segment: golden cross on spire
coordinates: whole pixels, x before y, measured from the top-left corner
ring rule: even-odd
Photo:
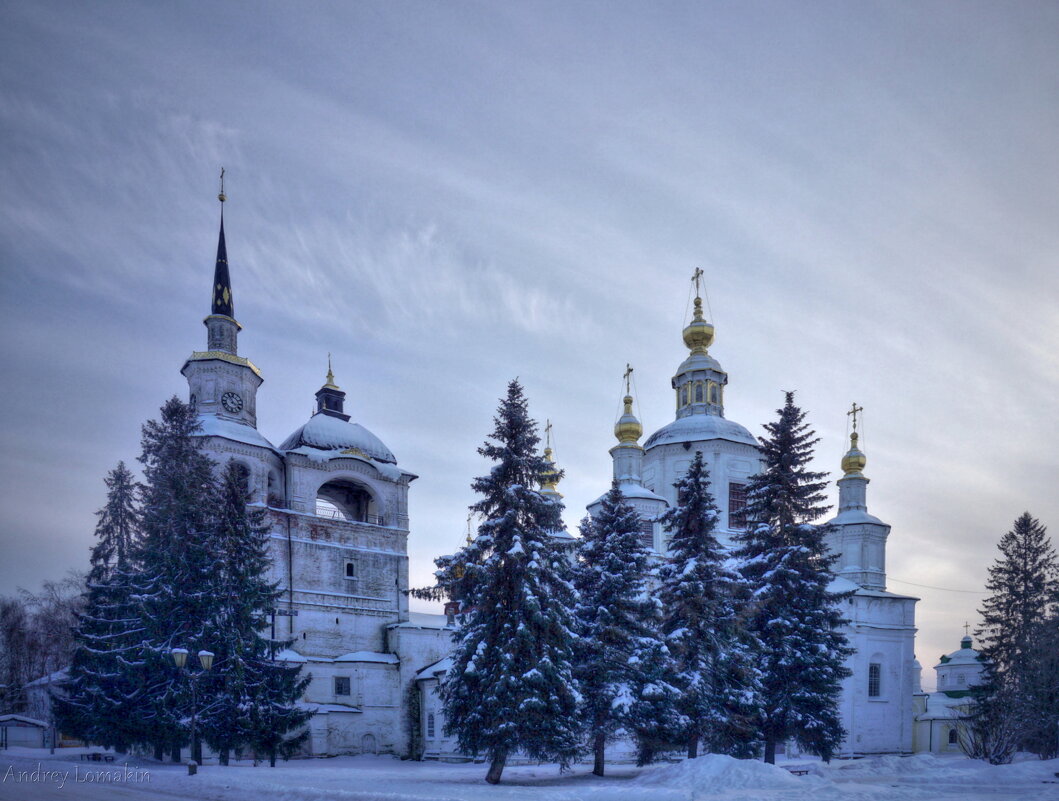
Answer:
[[[852,417],[852,429],[855,434],[857,430],[858,415],[864,411],[864,407],[860,407],[854,402],[851,409],[846,415]]]
[[[969,622],[965,622],[964,626],[965,630],[965,636],[969,636]]]
[[[472,523],[473,511],[467,515],[467,530],[466,541],[468,545],[472,544],[473,540],[472,535]]]
[[[631,395],[631,376],[634,370],[631,366],[627,363],[626,369],[623,375],[626,390],[625,395]]]
[[[546,436],[546,447],[549,451],[551,448],[551,437],[552,425],[549,418],[546,422],[545,430]]]
[[[326,380],[326,386],[335,386],[334,382],[334,378],[332,368],[332,361],[331,354],[332,353],[328,352],[328,370]]]
[[[218,197],[219,201],[223,203],[227,200],[226,195],[224,191],[224,178],[225,170],[222,166],[220,174],[220,191]]]
[[[698,297],[701,295],[701,283],[703,274],[703,270],[700,268],[696,268],[695,272],[693,273],[692,280],[695,283],[696,297]]]

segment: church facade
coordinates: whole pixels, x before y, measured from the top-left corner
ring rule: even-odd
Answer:
[[[305,755],[320,756],[347,753],[407,753],[418,723],[410,720],[408,698],[417,670],[442,658],[451,647],[451,630],[444,616],[408,612],[408,490],[416,475],[399,466],[396,457],[379,438],[345,412],[345,396],[329,370],[325,383],[316,393],[316,410],[309,420],[276,446],[257,430],[256,397],[264,378],[258,368],[238,352],[238,336],[222,220],[215,271],[211,314],[205,318],[207,350],[193,352],[180,370],[188,380],[190,402],[197,411],[205,453],[221,464],[232,460],[243,468],[253,503],[266,508],[270,527],[271,579],[284,591],[271,620],[272,635],[294,643],[276,656],[284,661],[301,663],[312,678],[302,703],[314,710]]]
[[[277,658],[302,664],[313,678],[302,702],[314,711],[304,755],[387,753],[454,757],[455,744],[443,735],[444,720],[436,689],[447,668],[453,621],[445,616],[408,611],[408,493],[417,476],[403,467],[382,440],[351,417],[330,367],[310,418],[276,446],[257,430],[257,392],[264,380],[261,371],[238,351],[238,336],[222,218],[205,350],[193,352],[180,370],[188,382],[190,403],[197,409],[205,452],[221,464],[233,460],[243,468],[253,503],[268,510],[273,579],[284,592],[271,620],[273,637],[294,641]],[[841,754],[908,753],[912,750],[914,599],[885,591],[885,550],[890,527],[867,513],[865,460],[854,435],[839,484],[839,504],[828,543],[839,555],[835,590],[849,591],[846,633],[855,649],[842,698],[843,723],[848,733]],[[614,428],[618,443],[610,452],[620,489],[641,516],[644,543],[664,557],[668,547],[657,518],[676,501],[674,483],[686,472],[696,452],[704,454],[721,514],[719,538],[727,545],[745,526],[746,483],[760,467],[757,439],[744,427],[723,416],[728,375],[708,351],[715,334],[696,297],[694,318],[682,333],[689,353],[673,378],[676,418],[639,444],[643,430],[633,411],[628,382],[624,413]],[[541,491],[559,498],[555,477],[549,477]]]
[[[869,481],[862,471],[867,463],[854,430],[850,447],[842,461],[843,477],[838,480],[838,512],[829,522],[828,547],[838,555],[832,591],[851,594],[841,611],[848,621],[843,630],[855,651],[847,663],[853,674],[844,681],[840,707],[846,737],[837,754],[844,756],[911,753],[913,748],[912,694],[915,690],[915,598],[889,592],[886,588],[885,555],[891,527],[867,512],[866,489]],[[611,449],[614,477],[625,497],[641,516],[645,543],[663,557],[668,549],[656,518],[677,503],[675,484],[687,471],[696,453],[701,452],[710,474],[711,486],[719,511],[718,540],[730,547],[736,534],[744,530],[747,480],[761,468],[758,441],[745,427],[724,417],[724,397],[729,375],[707,350],[714,340],[714,328],[703,316],[701,298],[695,297],[693,321],[683,330],[683,339],[690,352],[671,379],[675,397],[675,419],[649,436],[641,447],[642,426],[632,411],[633,400],[627,380],[624,412],[614,427],[618,445]],[[589,505],[590,514],[598,510],[602,497]]]

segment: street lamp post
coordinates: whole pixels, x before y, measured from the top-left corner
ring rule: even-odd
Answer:
[[[198,746],[197,735],[197,692],[196,681],[189,671],[187,675],[192,690],[191,746],[191,757],[188,763],[188,775],[196,775],[198,763],[201,760],[201,750]],[[187,662],[188,650],[183,648],[173,648],[170,653],[175,665],[179,670],[183,671]],[[204,671],[211,671],[214,655],[211,651],[199,650],[198,657]]]

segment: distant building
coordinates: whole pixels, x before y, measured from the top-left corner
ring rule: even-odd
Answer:
[[[972,648],[972,638],[968,634],[961,639],[959,649],[941,657],[934,669],[937,677],[937,691],[925,694],[917,685],[914,701],[915,728],[914,751],[940,754],[962,752],[961,741],[967,723],[971,700],[971,689],[983,682],[986,665],[980,652]]]

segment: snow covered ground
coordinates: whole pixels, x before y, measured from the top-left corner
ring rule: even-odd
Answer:
[[[79,761],[78,751],[65,750],[51,757],[46,750],[12,749],[0,753],[0,800],[5,801],[59,801],[63,799],[170,801],[177,798],[199,801],[554,801],[874,801],[932,801],[949,798],[964,801],[1059,801],[1059,761],[1030,760],[1006,766],[993,766],[961,758],[937,758],[927,755],[906,758],[886,757],[834,763],[829,767],[810,760],[800,764],[811,772],[797,777],[781,767],[711,755],[689,762],[638,769],[630,766],[612,766],[606,778],[593,777],[585,765],[561,776],[555,765],[509,767],[499,788],[484,783],[485,765],[404,762],[388,757],[351,757],[282,763],[275,769],[240,764],[226,768],[209,765],[190,778],[184,767],[119,756],[113,764]]]

